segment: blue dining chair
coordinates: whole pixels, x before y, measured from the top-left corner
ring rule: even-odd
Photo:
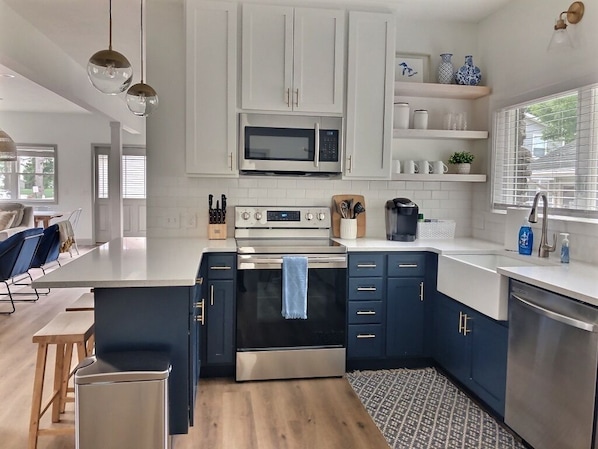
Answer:
[[[58,223],[44,229],[43,234],[33,258],[31,265],[31,268],[40,268],[45,275],[45,270],[52,262],[56,262],[60,267],[59,254],[60,256],[60,236]]]
[[[42,228],[31,228],[13,235],[0,243],[0,281],[4,283],[7,289],[7,293],[0,292],[0,296],[8,296],[8,300],[0,298],[0,302],[10,302],[13,310],[9,312],[0,312],[3,314],[11,314],[15,312],[14,300],[13,296],[19,294],[31,295],[31,293],[19,293],[11,292],[10,285],[25,285],[15,282],[18,276],[22,276],[17,280],[20,281],[27,277],[32,281],[31,276],[28,271],[30,269],[33,258],[43,234]],[[29,301],[36,301],[40,298],[37,290],[33,289],[35,293],[36,298]]]

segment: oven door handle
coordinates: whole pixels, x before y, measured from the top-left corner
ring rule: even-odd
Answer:
[[[237,269],[241,270],[264,269],[281,269],[283,260],[281,256],[266,256],[244,255],[237,255]],[[308,257],[308,268],[347,268],[347,257],[344,256],[309,255]]]

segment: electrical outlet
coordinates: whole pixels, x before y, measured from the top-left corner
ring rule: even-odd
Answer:
[[[196,214],[192,213],[182,213],[181,216],[181,222],[183,227],[188,229],[195,228],[197,225],[197,219]]]
[[[175,215],[171,215],[163,218],[163,223],[165,228],[179,228],[180,226],[180,221],[179,217]]]

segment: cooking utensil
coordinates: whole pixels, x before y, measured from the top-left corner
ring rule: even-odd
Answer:
[[[226,221],[226,210],[227,200],[225,195],[223,194],[221,194],[221,203],[222,207],[221,216],[221,223],[225,223]]]
[[[208,197],[209,203],[209,222],[210,224],[214,224],[214,212],[212,208],[213,204],[213,195],[211,194],[210,193]]]
[[[342,218],[347,219],[345,218],[349,218],[349,213],[348,202],[346,201],[342,201],[340,207],[341,207],[341,211],[340,211]]]
[[[365,209],[361,202],[356,202],[354,207],[353,210],[353,218],[357,218],[358,215],[366,211],[365,210]]]

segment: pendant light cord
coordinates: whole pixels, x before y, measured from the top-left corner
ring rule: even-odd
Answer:
[[[112,51],[112,0],[109,0],[109,50]]]
[[[141,52],[141,84],[145,83],[144,82],[144,57],[143,59],[144,51],[144,43],[143,22],[143,0],[141,0],[141,5],[140,9],[141,13],[141,18],[140,22],[141,22],[140,28],[141,36],[141,44],[140,42]]]

